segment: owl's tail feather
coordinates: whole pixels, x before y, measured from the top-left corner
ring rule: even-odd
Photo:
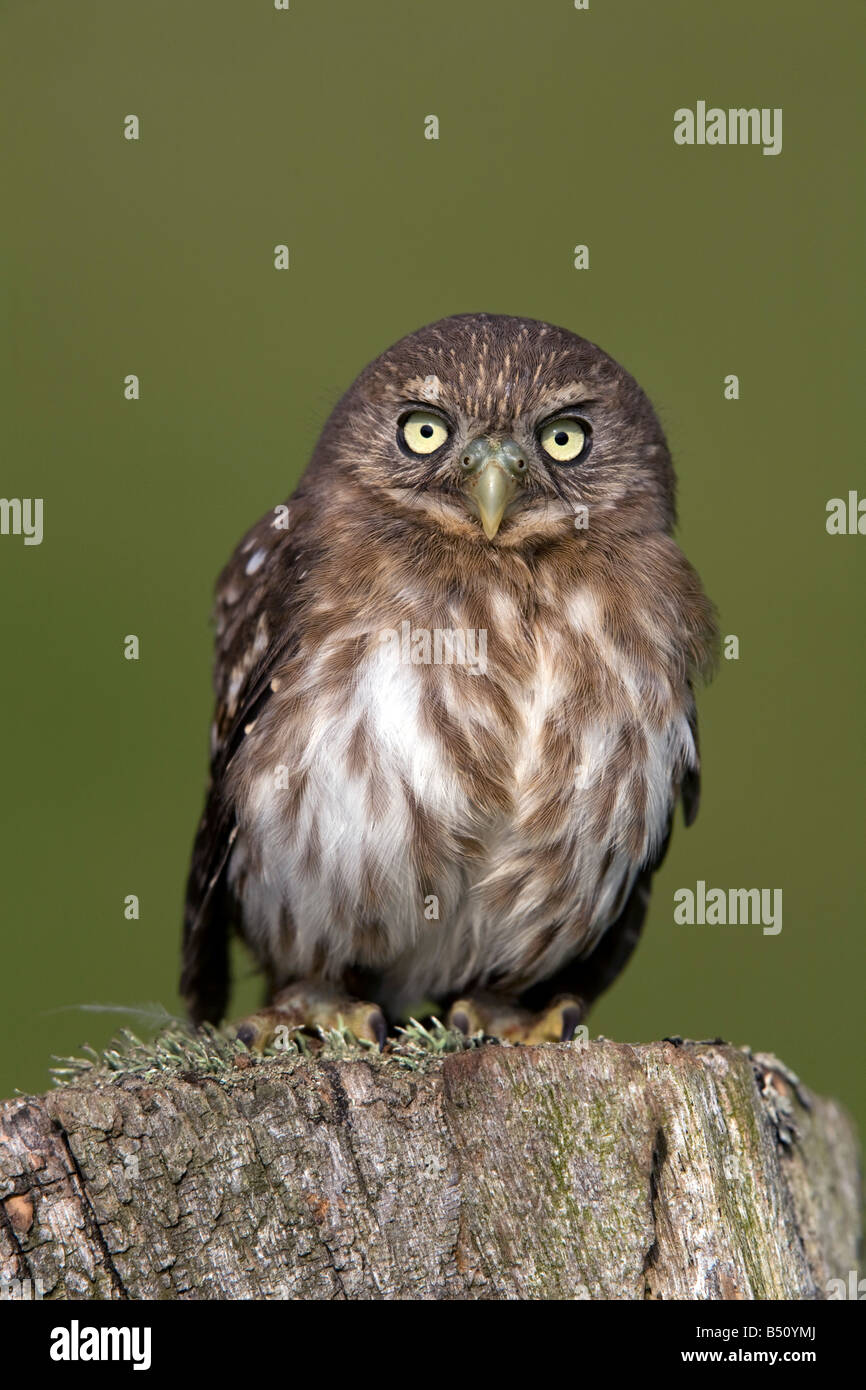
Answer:
[[[236,834],[236,826],[227,821],[226,810],[211,792],[196,836],[187,888],[183,935],[180,991],[186,1003],[191,1021],[197,1025],[205,1021],[219,1023],[223,1018],[229,994],[229,943],[230,913],[225,870]]]

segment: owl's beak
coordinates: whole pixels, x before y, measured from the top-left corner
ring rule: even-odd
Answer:
[[[464,494],[478,514],[485,534],[490,541],[496,536],[507,508],[519,489],[527,471],[526,463],[519,446],[511,438],[499,442],[488,439],[478,439],[468,446],[461,461]]]

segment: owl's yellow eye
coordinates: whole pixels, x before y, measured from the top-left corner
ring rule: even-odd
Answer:
[[[573,417],[564,417],[550,422],[543,427],[539,436],[541,446],[552,460],[563,463],[575,461],[583,453],[587,437],[586,430],[582,422]]]
[[[439,415],[423,411],[414,411],[403,420],[401,428],[403,440],[408,448],[414,453],[422,455],[430,454],[436,450],[445,442],[449,435],[448,427]]]

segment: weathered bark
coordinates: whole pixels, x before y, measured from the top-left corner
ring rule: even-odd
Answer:
[[[545,1047],[486,1045],[407,1066],[390,1057],[241,1059],[217,1074],[92,1075],[44,1096],[15,1099],[0,1108],[0,1278],[40,1280],[46,1298],[431,1298],[622,1299],[823,1298],[827,1281],[856,1267],[860,1203],[857,1145],[850,1120],[835,1102],[811,1096],[784,1071],[731,1046],[704,1044],[631,1046],[601,1041]]]

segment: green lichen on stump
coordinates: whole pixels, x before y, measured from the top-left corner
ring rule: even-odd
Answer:
[[[85,1045],[84,1055],[53,1059],[52,1076],[57,1085],[68,1085],[87,1076],[107,1078],[126,1075],[153,1076],[162,1073],[228,1078],[236,1074],[239,1061],[243,1068],[274,1058],[290,1061],[301,1057],[325,1060],[380,1060],[375,1045],[343,1027],[309,1032],[300,1028],[292,1029],[284,1045],[273,1044],[260,1055],[252,1052],[238,1040],[232,1028],[218,1028],[206,1023],[194,1030],[179,1020],[161,1029],[152,1040],[142,1040],[129,1029],[120,1029],[114,1044],[100,1052]],[[415,1070],[450,1053],[481,1045],[482,1038],[469,1038],[434,1018],[426,1023],[411,1019],[406,1027],[398,1027],[380,1061]]]

